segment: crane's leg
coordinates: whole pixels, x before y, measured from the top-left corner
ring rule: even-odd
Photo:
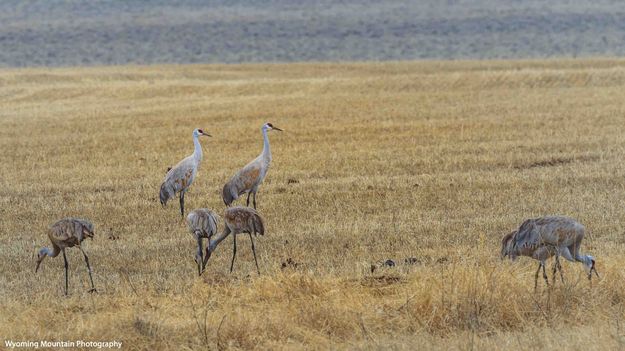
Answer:
[[[256,192],[254,192],[253,195],[253,206],[256,211]]]
[[[536,291],[537,287],[538,276],[542,265],[543,264],[539,262],[539,265],[537,270],[535,274],[535,284],[534,291]]]
[[[548,277],[546,273],[545,266],[545,264],[543,263],[541,264],[543,273],[543,277],[545,281],[547,286],[549,286]]]
[[[236,234],[234,234],[233,237],[233,253],[230,270],[230,273],[232,273],[236,254]]]
[[[246,207],[249,207],[250,199],[251,192],[252,191],[248,192],[246,204]]]
[[[552,272],[552,283],[555,287],[556,279],[556,275],[558,268],[558,261],[557,254],[554,260]]]
[[[65,294],[67,297],[68,293],[68,262],[66,256],[65,249],[62,250],[63,254],[64,261],[65,275]]]
[[[185,192],[183,189],[180,193],[180,205],[181,215],[183,218],[184,220],[184,198]]]
[[[91,290],[90,288],[89,292],[97,292],[96,288],[95,288],[92,276],[92,273],[88,258],[88,257],[85,252],[81,246],[79,246],[79,248],[83,254],[88,270],[91,286]]]
[[[559,270],[562,283],[563,285],[564,283],[564,278],[561,263],[559,259],[559,255],[556,255],[556,262],[558,270]]]
[[[259,268],[255,251],[255,247],[253,237],[251,233],[248,233],[251,241],[252,249],[254,257],[257,270],[258,275],[260,275],[260,271]]]
[[[203,269],[203,258],[202,237],[199,235],[197,235],[198,252],[197,253],[196,257],[196,261],[198,268],[198,273],[199,277],[202,273]]]

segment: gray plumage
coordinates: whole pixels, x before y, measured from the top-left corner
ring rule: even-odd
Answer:
[[[198,247],[197,252],[195,257],[195,261],[198,267],[198,275],[201,275],[204,270],[205,266],[203,258],[203,239],[206,238],[210,240],[211,237],[217,233],[218,215],[209,209],[203,208],[194,210],[187,215],[187,223],[190,233],[193,235],[197,242]]]
[[[159,198],[163,207],[166,203],[178,193],[180,197],[180,206],[181,214],[184,218],[184,196],[186,192],[192,184],[196,176],[203,157],[202,149],[198,137],[202,135],[211,137],[200,129],[196,129],[193,131],[194,153],[185,158],[173,167],[167,172],[163,182],[160,187]]]
[[[583,263],[588,275],[590,280],[593,272],[598,276],[595,266],[595,261],[594,257],[580,253],[581,246],[585,233],[585,229],[583,225],[572,218],[564,216],[546,216],[524,221],[518,229],[511,244],[511,250],[518,251],[537,245],[548,245],[555,248],[557,256],[563,257],[569,261]]]
[[[96,292],[93,281],[88,257],[80,244],[85,238],[89,238],[93,239],[94,233],[94,225],[89,221],[84,219],[74,218],[65,218],[56,222],[48,229],[47,233],[52,245],[52,249],[45,247],[39,251],[35,272],[37,272],[42,261],[48,256],[55,257],[62,252],[64,257],[65,277],[65,293],[67,296],[68,290],[68,261],[64,250],[69,247],[78,246],[83,254],[88,270],[92,289],[88,292]]]
[[[246,206],[249,206],[250,194],[253,194],[253,207],[256,208],[256,194],[260,185],[266,177],[272,159],[269,141],[267,133],[270,130],[282,131],[281,129],[274,126],[270,123],[265,123],[261,129],[263,136],[264,144],[262,153],[236,173],[224,186],[222,190],[222,197],[225,204],[229,207],[239,196],[248,193]]]
[[[238,234],[247,233],[250,239],[255,262],[258,274],[260,275],[255,249],[254,240],[252,234],[259,235],[264,235],[265,231],[265,227],[263,219],[257,211],[248,207],[237,206],[226,209],[224,215],[224,229],[222,233],[211,240],[207,248],[204,260],[204,267],[219,243],[232,234],[233,238],[233,254],[230,269],[232,273],[236,252],[236,237]]]

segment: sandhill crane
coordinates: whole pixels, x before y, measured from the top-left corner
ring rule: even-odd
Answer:
[[[180,201],[180,206],[181,216],[184,217],[184,195],[195,179],[199,166],[203,156],[202,149],[199,140],[199,136],[212,136],[199,129],[193,130],[194,153],[185,158],[167,172],[164,180],[160,188],[160,201],[163,206],[177,193],[179,193]]]
[[[262,153],[255,159],[249,163],[235,174],[223,187],[223,199],[226,206],[230,206],[241,194],[248,193],[246,206],[249,206],[250,194],[253,194],[253,206],[256,210],[256,194],[260,185],[266,176],[272,159],[269,141],[267,133],[270,130],[282,131],[282,129],[276,127],[269,123],[265,123],[261,128],[263,136],[264,144]]]
[[[538,275],[542,267],[543,277],[548,287],[549,284],[548,279],[545,269],[545,261],[552,256],[556,254],[553,270],[553,281],[555,285],[555,276],[556,270],[560,269],[561,279],[564,282],[557,254],[556,246],[540,243],[537,237],[532,241],[527,241],[517,246],[517,237],[518,231],[514,231],[505,235],[502,240],[501,258],[510,257],[511,260],[516,260],[518,256],[527,256],[539,261],[539,265],[535,275],[535,284],[534,289],[537,290]]]
[[[195,258],[198,268],[198,275],[201,275],[205,267],[203,260],[203,243],[202,245],[203,238],[211,239],[212,236],[217,233],[217,214],[210,210],[205,208],[200,208],[189,213],[187,217],[187,223],[190,233],[193,235],[197,242],[198,248]]]
[[[572,218],[564,216],[546,216],[524,221],[518,229],[514,243],[514,248],[521,248],[536,242],[543,244],[554,246],[557,251],[557,255],[563,257],[569,261],[574,262],[582,262],[587,272],[590,281],[593,272],[599,277],[595,267],[595,260],[593,256],[580,254],[581,245],[585,232],[584,226]]]
[[[254,240],[252,234],[260,235],[264,235],[265,230],[263,220],[256,210],[246,207],[237,206],[226,209],[224,215],[224,222],[225,224],[223,232],[209,242],[204,259],[203,266],[205,266],[209,258],[221,241],[231,234],[233,237],[233,254],[231,262],[230,271],[232,273],[237,248],[236,243],[236,238],[237,234],[248,233],[251,241],[251,245],[258,274],[260,275],[255,249]]]
[[[53,224],[48,230],[48,236],[52,244],[52,250],[46,246],[39,251],[35,272],[37,272],[41,263],[46,256],[55,257],[61,252],[63,253],[65,273],[65,295],[68,295],[68,263],[65,250],[68,247],[78,246],[84,257],[88,270],[91,286],[90,292],[96,292],[93,281],[91,269],[88,258],[80,243],[87,237],[93,239],[94,233],[94,227],[92,223],[87,220],[75,218],[64,218]]]

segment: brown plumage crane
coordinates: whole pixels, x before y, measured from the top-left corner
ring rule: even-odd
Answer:
[[[259,213],[255,210],[248,207],[237,206],[225,209],[224,220],[225,226],[223,232],[209,242],[203,264],[204,268],[207,262],[219,243],[232,233],[233,240],[233,254],[230,269],[232,273],[237,248],[236,239],[237,234],[248,233],[251,241],[251,245],[258,274],[260,275],[255,249],[253,234],[258,235],[264,235],[265,231],[264,222]]]
[[[161,186],[159,195],[161,204],[165,206],[168,201],[178,193],[180,198],[180,206],[181,216],[184,217],[184,197],[186,192],[193,182],[196,176],[203,157],[202,148],[199,141],[199,136],[212,136],[199,129],[193,130],[194,153],[185,158],[173,167],[169,169]]]
[[[195,256],[195,261],[198,267],[198,275],[201,275],[204,270],[205,266],[203,258],[203,239],[206,238],[210,240],[213,235],[217,233],[217,226],[218,218],[217,214],[210,210],[205,208],[201,208],[191,211],[187,217],[187,224],[190,232],[196,240],[198,245],[197,252]]]
[[[523,251],[542,246],[551,247],[555,250],[556,258],[556,268],[562,269],[559,263],[558,257],[563,257],[569,261],[583,263],[585,269],[590,281],[593,272],[599,277],[598,273],[595,267],[595,260],[593,256],[580,254],[581,244],[585,234],[585,229],[583,225],[574,219],[566,216],[546,216],[524,221],[508,241],[507,246],[507,251],[511,253]],[[505,245],[502,241],[502,253]]]
[[[48,236],[52,244],[52,249],[45,247],[40,250],[38,256],[35,272],[37,272],[42,261],[48,256],[55,257],[62,252],[64,260],[65,276],[65,295],[68,295],[68,261],[64,250],[69,247],[78,246],[84,257],[88,270],[91,286],[90,292],[96,292],[92,277],[92,273],[88,257],[81,245],[82,241],[87,237],[93,239],[94,233],[94,225],[89,221],[84,219],[72,218],[64,218],[53,224],[48,230]]]
[[[269,123],[265,123],[261,129],[263,136],[264,144],[262,153],[255,159],[249,163],[235,174],[223,188],[222,196],[225,204],[229,207],[241,194],[248,193],[246,206],[249,206],[250,194],[253,194],[253,206],[256,210],[256,194],[260,185],[266,176],[272,159],[269,141],[267,133],[271,130],[283,131]]]

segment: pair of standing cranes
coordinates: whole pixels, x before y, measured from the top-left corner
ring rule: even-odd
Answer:
[[[264,221],[256,209],[256,194],[267,173],[272,159],[269,141],[267,133],[272,130],[283,131],[269,123],[265,123],[261,128],[264,144],[262,153],[240,170],[224,185],[222,195],[224,203],[228,206],[224,214],[225,227],[222,233],[216,237],[218,217],[216,213],[204,208],[193,210],[187,217],[187,223],[190,231],[198,243],[198,249],[195,259],[198,266],[198,274],[202,274],[211,255],[219,243],[229,235],[233,235],[233,255],[230,268],[232,273],[236,252],[236,234],[249,233],[257,271],[260,274],[252,235],[264,235],[265,230]],[[83,254],[88,269],[91,285],[89,292],[97,291],[94,286],[91,269],[87,255],[81,245],[84,239],[89,238],[93,239],[94,233],[94,226],[89,220],[75,218],[64,218],[53,224],[48,230],[48,236],[52,244],[52,249],[45,247],[39,250],[35,272],[39,269],[41,262],[47,257],[55,257],[63,253],[65,273],[65,296],[68,292],[68,262],[65,252],[65,248],[77,246]],[[161,204],[165,206],[170,199],[179,194],[181,215],[184,219],[184,196],[196,177],[203,155],[199,136],[212,136],[200,129],[193,130],[194,152],[173,167],[169,169],[161,186],[159,195]],[[248,194],[246,207],[238,206],[230,207],[235,200],[246,192]],[[202,240],[206,237],[209,241],[204,255]],[[249,207],[250,195],[253,195],[253,209]]]
[[[268,132],[272,130],[282,131],[281,129],[274,126],[270,123],[265,123],[261,129],[263,136],[263,149],[260,155],[245,166],[240,170],[224,185],[222,194],[224,203],[229,206],[240,196],[247,193],[247,205],[249,207],[250,195],[253,195],[253,205],[256,210],[256,194],[260,185],[266,176],[272,159],[268,135]],[[192,184],[196,176],[203,157],[203,153],[199,139],[200,136],[212,136],[199,129],[193,130],[194,153],[185,158],[168,171],[160,188],[160,202],[164,207],[171,198],[179,193],[180,208],[181,214],[184,218],[184,201],[185,195]]]

